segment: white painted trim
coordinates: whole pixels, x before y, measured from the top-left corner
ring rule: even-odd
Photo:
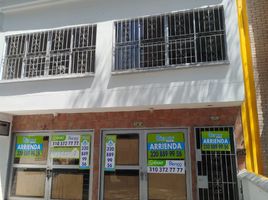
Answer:
[[[66,3],[68,1],[70,2],[75,1],[79,1],[77,0],[33,0],[29,1],[30,0],[18,3],[16,3],[16,2],[12,4],[11,3],[6,5],[5,4],[3,1],[2,6],[0,6],[0,12],[4,12],[2,13],[16,11],[26,9],[33,8],[41,6],[53,5],[55,4]]]
[[[11,116],[13,115],[0,113],[0,119],[1,121],[12,122],[13,117]]]
[[[58,75],[43,77],[26,78],[18,79],[2,80],[0,80],[0,84],[12,83],[21,82],[39,81],[48,80],[57,80],[64,79],[81,78],[94,77],[94,73],[87,73],[83,74],[70,74]]]
[[[213,67],[225,65],[229,65],[230,63],[227,59],[226,61],[214,62],[207,62],[191,64],[172,65],[171,65],[160,67],[152,67],[148,69],[144,68],[145,69],[133,69],[125,70],[111,71],[112,75],[128,74],[139,73],[152,72],[159,71],[172,70],[176,70],[186,68],[190,68],[207,67]]]

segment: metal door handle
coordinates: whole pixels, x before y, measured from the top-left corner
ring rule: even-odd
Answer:
[[[140,171],[140,176],[142,181],[144,178],[144,172]]]

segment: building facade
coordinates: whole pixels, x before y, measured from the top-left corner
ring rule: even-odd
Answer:
[[[124,1],[118,0],[60,1],[23,1],[15,3],[2,2],[0,45],[1,66],[0,97],[0,118],[3,132],[10,126],[11,132],[0,136],[1,172],[1,184],[0,199],[153,199],[220,199],[233,200],[238,199],[237,169],[245,167],[244,155],[243,132],[241,122],[241,106],[245,97],[236,2],[225,0],[154,1],[150,0]]]
[[[268,96],[266,91],[267,79],[267,73],[268,73],[266,68],[268,63],[267,60],[267,55],[268,49],[265,44],[268,39],[267,30],[268,23],[265,17],[266,13],[266,8],[268,8],[268,1],[247,1],[248,12],[249,26],[250,39],[252,52],[252,56],[254,75],[256,92],[258,113],[261,143],[261,151],[263,163],[263,174],[267,176],[268,174],[268,159],[267,155],[268,149],[267,150],[268,137],[267,130],[268,132],[267,125],[267,100]]]

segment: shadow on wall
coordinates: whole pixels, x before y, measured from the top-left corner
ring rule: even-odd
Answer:
[[[211,102],[216,102],[220,99],[228,99],[228,96],[238,98],[237,95],[242,93],[234,88],[230,94],[230,84],[222,82],[228,75],[228,68],[231,66],[213,66],[209,67],[206,67],[171,70],[157,72],[134,74],[112,75],[109,80],[106,93],[100,91],[93,95],[87,91],[80,91],[77,95],[73,95],[70,99],[73,107],[89,107],[93,105],[100,107],[104,105],[108,105],[112,106],[115,104],[124,106],[143,105],[143,103],[149,101],[148,105],[158,105],[164,102],[167,104],[172,103],[175,101],[188,102],[190,98],[194,102],[203,102],[211,98]],[[105,71],[99,71],[103,76],[100,75],[100,82],[105,81]],[[97,63],[103,61],[104,57],[97,59]],[[242,89],[240,85],[239,81],[236,88]],[[215,94],[220,94],[215,98]],[[87,99],[89,101],[83,101],[83,99]],[[102,70],[106,70],[103,67]]]
[[[202,84],[202,82],[210,80],[215,83],[217,80],[221,80],[225,79],[226,75],[228,72],[228,65],[219,65],[221,66],[199,67],[191,67],[184,69],[164,69],[163,71],[147,72],[139,72],[130,74],[112,75],[109,81],[108,85],[108,89],[119,88],[125,86],[137,86],[155,84],[159,86],[162,85],[162,86],[167,84],[179,82],[181,83],[181,86],[188,83],[195,82],[195,84]],[[121,84],[124,83],[124,85]]]
[[[3,200],[4,196],[3,195],[2,182],[2,180],[0,179],[0,196],[0,200]],[[1,178],[2,177],[1,170],[0,173],[0,178]]]
[[[90,88],[93,80],[93,77],[85,77],[83,78],[76,78],[68,79],[70,78],[64,79],[43,80],[37,81],[39,80],[31,81],[13,82],[1,83],[0,86],[0,92],[1,90],[0,96],[5,96],[18,95],[29,94],[47,92],[67,91],[74,90],[82,90]]]
[[[157,87],[152,86],[148,86],[141,88],[135,88],[135,86],[128,87],[128,90],[123,90],[117,89],[112,92],[105,93],[99,92],[92,95],[88,92],[83,91],[76,95],[71,96],[69,100],[74,108],[81,107],[89,107],[93,105],[97,107],[101,107],[105,105],[114,106],[120,105],[125,106],[129,106],[138,105],[142,106],[145,101],[147,105],[173,104],[176,102],[183,104],[189,102],[207,102],[216,103],[225,98],[228,103],[228,96],[231,99],[239,99],[242,92],[239,89],[243,90],[238,83],[237,88],[232,88],[230,93],[230,86],[226,86],[219,84],[209,84],[200,86],[194,86],[190,84],[185,83],[183,87],[181,86],[172,86],[172,84],[168,87],[161,86]]]

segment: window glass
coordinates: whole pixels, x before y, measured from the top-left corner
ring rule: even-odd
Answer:
[[[79,159],[70,159],[58,158],[54,158],[53,160],[53,164],[56,165],[79,165]]]
[[[78,165],[83,168],[88,168],[90,164],[91,142],[91,136],[87,134],[81,134],[83,135],[75,134],[56,134],[51,136],[50,153],[50,155],[53,160],[53,165]]]
[[[134,134],[128,134],[124,135],[117,135],[116,146],[116,165],[138,165],[139,163],[139,136]]]
[[[142,43],[146,43],[152,41],[159,41],[163,42],[165,38],[164,37],[165,33],[164,32],[164,28],[165,20],[164,16],[154,16],[152,17],[141,18],[140,20],[141,28],[141,41]]]
[[[47,164],[48,149],[49,141],[49,137],[47,136],[33,136],[35,135],[29,136],[21,136],[17,135],[16,138],[15,154],[14,161],[15,164],[38,164],[43,165]]]

